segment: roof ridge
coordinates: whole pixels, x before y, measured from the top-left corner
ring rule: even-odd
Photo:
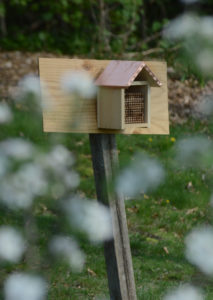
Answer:
[[[144,61],[135,61],[115,60],[111,60],[104,70],[98,77],[95,81],[96,85],[102,86],[121,87],[126,87],[130,86],[140,72],[145,68],[145,69],[148,74],[154,81],[157,86],[162,86],[162,83],[160,81],[150,69],[146,64]]]

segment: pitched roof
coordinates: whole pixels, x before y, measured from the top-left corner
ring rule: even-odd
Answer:
[[[126,61],[112,60],[103,71],[96,80],[95,84],[99,86],[118,87],[125,87],[123,88],[130,86],[137,76],[142,70],[145,70],[145,73],[147,81],[149,82],[151,86],[162,86],[162,84],[154,74],[145,63],[146,62],[140,61]]]

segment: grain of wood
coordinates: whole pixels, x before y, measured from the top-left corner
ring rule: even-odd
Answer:
[[[97,103],[98,119],[98,128],[113,129],[124,129],[124,89],[99,87],[101,88],[99,88]]]
[[[135,81],[131,83],[131,86],[143,85],[147,85],[149,83],[146,81]]]
[[[65,95],[60,87],[61,78],[65,73],[71,70],[87,70],[95,80],[108,64],[111,61],[103,60],[85,60],[77,59],[43,58],[39,58],[40,79],[46,83],[50,97],[49,101],[51,105],[49,110],[44,110],[43,115],[43,127],[45,132],[57,132],[96,133],[107,133],[130,134],[169,134],[168,98],[167,81],[167,66],[165,62],[159,62],[149,61],[145,62],[147,65],[162,83],[162,87],[151,87],[150,92],[151,101],[150,106],[150,120],[151,120],[149,128],[131,127],[121,130],[98,129],[97,118],[97,99],[85,100],[83,105],[81,106],[81,110],[77,112],[76,105],[76,101],[72,98]],[[73,122],[72,118],[73,118],[79,122]]]

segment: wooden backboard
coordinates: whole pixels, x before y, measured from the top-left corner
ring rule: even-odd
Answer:
[[[43,127],[45,132],[58,132],[67,133],[71,132],[80,133],[106,133],[129,134],[169,134],[168,96],[167,83],[167,67],[166,62],[147,61],[145,62],[152,71],[162,83],[162,87],[151,87],[150,128],[127,128],[123,130],[112,130],[98,129],[97,124],[97,99],[85,99],[82,105],[76,106],[75,100],[68,96],[62,91],[61,84],[61,79],[64,74],[70,71],[77,70],[87,70],[95,80],[109,63],[109,60],[94,60],[50,58],[39,58],[39,64],[40,78],[48,90],[50,104],[49,109],[43,110]],[[74,117],[75,122],[72,121]]]

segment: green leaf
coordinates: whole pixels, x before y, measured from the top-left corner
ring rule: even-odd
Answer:
[[[152,30],[155,32],[159,31],[160,29],[161,31],[162,25],[163,24],[157,21],[155,21],[152,25]]]

